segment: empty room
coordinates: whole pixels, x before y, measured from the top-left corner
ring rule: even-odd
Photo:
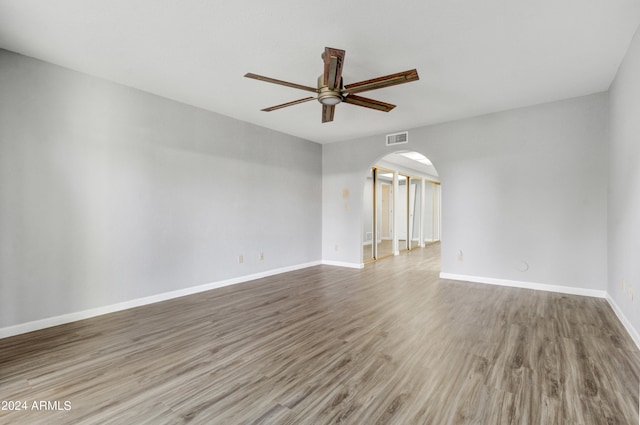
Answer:
[[[640,1],[499,0],[302,2],[298,1],[0,0],[0,424],[595,424],[639,424],[640,351]]]

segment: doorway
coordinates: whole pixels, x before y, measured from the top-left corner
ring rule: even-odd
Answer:
[[[367,175],[365,185],[363,216],[363,263],[367,263],[404,252],[425,247],[426,244],[434,243],[440,241],[440,183],[434,167],[427,158],[417,152],[398,152],[383,158],[372,167]]]

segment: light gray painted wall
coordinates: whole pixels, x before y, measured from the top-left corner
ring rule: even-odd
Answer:
[[[11,53],[0,49],[0,328],[221,280],[321,260],[321,146],[313,143]],[[236,262],[239,254],[244,254],[244,265]],[[257,260],[260,250],[266,255],[264,261]]]
[[[608,225],[608,261],[609,267],[608,292],[638,333],[640,329],[640,264],[640,36],[637,32],[610,90],[610,123]],[[621,285],[622,279],[626,279],[627,287],[631,286],[635,292],[633,301]]]
[[[600,171],[606,169],[608,108],[606,92],[588,96],[433,126],[410,129],[410,145],[401,145],[401,149],[418,151],[431,160],[438,171],[442,185],[442,271],[448,273],[602,290],[606,289],[606,268],[607,184]],[[323,259],[347,263],[360,263],[361,224],[364,181],[368,168],[381,158],[397,149],[385,146],[384,135],[323,145]],[[524,259],[530,266],[527,272],[517,270]],[[353,195],[347,201],[341,197],[345,188]],[[464,252],[464,261],[457,261],[458,248]]]

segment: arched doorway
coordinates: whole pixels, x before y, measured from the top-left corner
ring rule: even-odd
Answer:
[[[371,167],[365,179],[364,189],[362,245],[362,262],[367,263],[393,255],[398,255],[402,252],[420,248],[440,240],[441,216],[441,196],[440,181],[437,171],[431,162],[422,154],[412,151],[398,151],[383,157]]]

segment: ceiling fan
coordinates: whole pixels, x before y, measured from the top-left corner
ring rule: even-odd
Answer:
[[[316,88],[271,78],[247,72],[244,77],[286,86],[316,93],[317,97],[312,96],[277,105],[262,109],[262,111],[268,112],[317,99],[322,105],[322,123],[333,121],[336,105],[342,102],[387,112],[393,109],[396,105],[391,104],[355,95],[358,93],[419,80],[418,74],[416,69],[345,85],[342,80],[342,73],[345,51],[326,46],[322,57],[324,64],[324,72],[318,79]]]

